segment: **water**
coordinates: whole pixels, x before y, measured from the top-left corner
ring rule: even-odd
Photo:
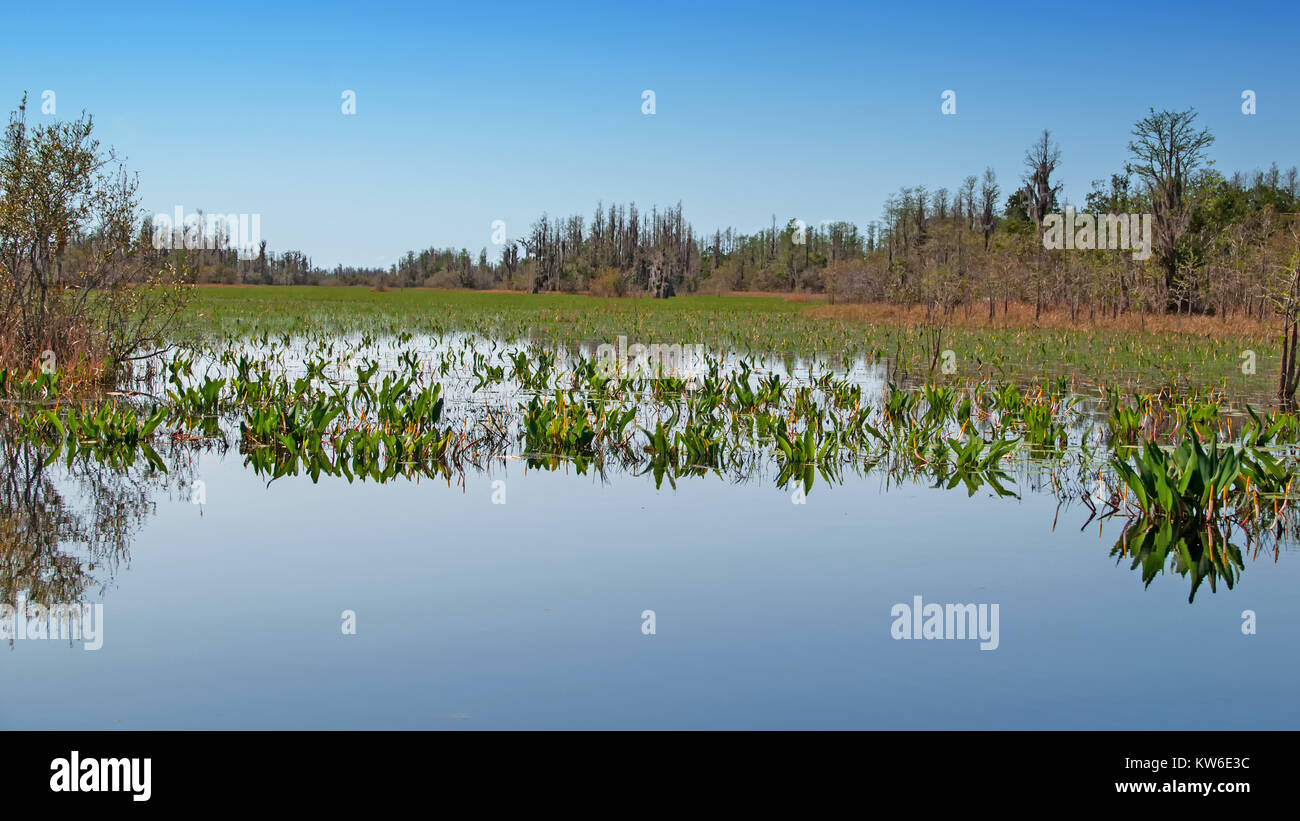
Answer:
[[[33,554],[60,600],[103,602],[103,647],[86,652],[79,642],[19,640],[0,648],[0,727],[7,729],[573,728],[1300,728],[1294,648],[1300,640],[1300,556],[1290,549],[1247,556],[1236,589],[1202,587],[1189,604],[1190,579],[1165,568],[1146,588],[1138,571],[1110,555],[1123,526],[1117,519],[1079,529],[1089,514],[1019,476],[1017,499],[856,474],[800,497],[762,471],[747,480],[679,477],[676,488],[622,471],[537,470],[512,457],[455,477],[351,483],[336,477],[258,477],[235,448],[170,458],[168,477],[88,471],[77,481],[55,464],[39,473],[54,484],[27,510],[17,486],[33,474],[9,467],[5,500],[5,581],[30,579]],[[997,649],[981,650],[978,639],[902,640],[891,638],[892,608],[919,595],[927,602],[998,605]],[[87,583],[53,559],[57,553],[97,563]],[[57,534],[39,545],[15,523],[38,521]],[[1256,613],[1257,633],[1242,633],[1245,610]],[[344,634],[345,611],[355,612],[355,635]],[[194,479],[202,481],[204,504],[191,501]],[[654,611],[654,634],[643,633],[646,610]]]

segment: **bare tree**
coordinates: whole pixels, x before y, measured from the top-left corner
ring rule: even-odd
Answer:
[[[1052,141],[1049,130],[1044,129],[1040,138],[1027,150],[1025,157],[1026,172],[1023,180],[1024,184],[1025,200],[1028,205],[1029,214],[1036,228],[1040,230],[1046,215],[1055,210],[1062,183],[1052,184],[1051,177],[1060,162],[1060,151],[1058,146]]]
[[[984,241],[984,250],[988,252],[990,240],[996,223],[995,212],[999,190],[994,170],[989,166],[984,173],[980,188],[980,199],[982,210],[980,216],[980,228],[982,232]]]
[[[1282,358],[1279,377],[1278,398],[1288,408],[1295,408],[1297,389],[1300,385],[1300,320],[1300,234],[1294,224],[1291,230],[1294,250],[1287,264],[1280,266],[1275,282],[1274,300],[1276,309],[1282,320]]]
[[[1058,195],[1062,187],[1061,183],[1052,184],[1051,177],[1060,161],[1060,149],[1051,139],[1050,131],[1045,129],[1040,138],[1027,151],[1025,156],[1024,197],[1031,218],[1034,224],[1036,237],[1041,237],[1042,225],[1047,215],[1055,209]],[[1041,243],[1037,243],[1036,299],[1035,320],[1041,316],[1043,288],[1043,259]]]
[[[1207,129],[1195,130],[1195,109],[1179,112],[1150,110],[1150,114],[1135,125],[1132,134],[1135,139],[1128,144],[1133,158],[1128,168],[1145,182],[1153,211],[1156,244],[1159,263],[1164,272],[1166,289],[1171,295],[1181,291],[1178,274],[1180,241],[1187,230],[1192,217],[1187,190],[1192,176],[1204,160],[1204,151],[1215,139]],[[1177,309],[1177,303],[1168,307]]]

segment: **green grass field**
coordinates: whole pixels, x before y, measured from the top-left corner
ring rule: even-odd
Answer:
[[[363,288],[274,286],[249,288],[196,288],[179,322],[180,339],[221,338],[249,336],[367,334],[372,336],[472,332],[510,341],[524,339],[556,343],[611,342],[623,334],[630,342],[704,344],[712,352],[792,359],[813,356],[833,365],[847,365],[860,358],[886,358],[912,377],[942,376],[938,367],[931,373],[932,352],[925,347],[920,328],[816,317],[811,312],[824,303],[759,296],[682,296],[670,300],[597,298],[581,295],[508,293],[419,289],[378,292]],[[1230,397],[1264,405],[1271,395],[1280,352],[1272,340],[1246,337],[1209,338],[1192,334],[1097,330],[966,328],[946,329],[940,346],[955,353],[956,377],[969,379],[1006,378],[1027,382],[1064,377],[1086,391],[1101,385],[1128,391],[1225,391]],[[1254,350],[1256,374],[1242,373],[1242,352]]]

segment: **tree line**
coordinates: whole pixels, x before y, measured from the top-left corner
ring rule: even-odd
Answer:
[[[1059,173],[1064,155],[1048,130],[1036,136],[1024,154],[1020,175],[1004,189],[992,167],[948,187],[905,186],[886,198],[879,218],[862,227],[843,220],[809,224],[795,218],[745,234],[732,228],[700,234],[685,220],[681,203],[664,209],[598,204],[590,218],[542,216],[490,260],[486,247],[473,256],[466,249],[434,248],[409,252],[389,267],[322,269],[300,250],[236,249],[220,219],[210,241],[174,234],[163,244],[151,219],[140,218],[135,179],[93,139],[91,119],[28,128],[24,100],[0,139],[0,312],[13,332],[0,341],[0,362],[21,363],[46,350],[88,361],[119,361],[163,344],[163,330],[178,309],[180,282],[393,287],[505,288],[535,292],[583,292],[611,296],[743,291],[792,291],[826,294],[832,302],[873,302],[923,309],[930,320],[983,310],[991,320],[1014,304],[1068,311],[1071,321],[1129,314],[1173,313],[1283,320],[1283,386],[1289,394],[1300,379],[1300,224],[1296,219],[1300,180],[1295,168],[1223,175],[1207,157],[1215,137],[1196,123],[1196,111],[1152,111],[1133,125],[1124,167],[1093,185],[1080,205],[1065,199]],[[1072,209],[1093,214],[1142,214],[1149,255],[1082,243],[1087,224],[1069,253],[1043,243]]]
[[[1026,150],[1020,175],[1005,190],[992,167],[948,187],[904,186],[886,199],[879,218],[862,227],[842,220],[809,224],[794,218],[746,234],[731,228],[700,234],[684,218],[681,204],[642,212],[636,205],[598,204],[590,218],[540,216],[521,237],[505,241],[498,255],[444,247],[410,251],[390,266],[317,268],[302,252],[269,253],[264,242],[255,256],[218,248],[156,252],[192,270],[196,281],[254,284],[364,284],[383,287],[505,288],[535,292],[587,292],[606,296],[750,290],[824,293],[836,302],[884,302],[946,313],[985,306],[990,319],[1013,303],[1032,303],[1036,316],[1046,309],[1067,309],[1072,317],[1156,312],[1267,317],[1292,268],[1300,178],[1295,167],[1222,175],[1207,158],[1214,135],[1196,125],[1196,111],[1152,111],[1133,126],[1124,168],[1093,184],[1082,203],[1066,201],[1058,175],[1064,155],[1049,131],[1041,132]],[[1067,206],[1092,214],[1149,214],[1154,228],[1150,259],[1134,260],[1131,254],[1108,249],[1061,253],[1043,248],[1044,222]]]

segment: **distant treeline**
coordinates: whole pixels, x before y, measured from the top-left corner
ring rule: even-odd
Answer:
[[[1062,154],[1046,130],[1026,152],[1023,173],[1005,197],[992,168],[948,188],[904,187],[886,200],[880,219],[862,227],[843,221],[810,224],[793,218],[747,234],[729,228],[701,236],[683,217],[681,205],[645,212],[632,205],[598,205],[591,217],[539,218],[524,237],[506,241],[499,255],[446,248],[410,252],[388,268],[317,267],[301,252],[269,253],[264,242],[256,256],[241,259],[230,249],[151,252],[183,262],[198,283],[365,285],[376,287],[504,288],[537,292],[584,292],[609,296],[752,290],[827,293],[833,301],[891,302],[946,313],[986,306],[990,317],[1013,301],[1080,312],[1176,311],[1227,315],[1239,311],[1263,318],[1292,277],[1300,244],[1294,219],[1300,199],[1300,176],[1295,168],[1222,175],[1204,157],[1213,136],[1195,127],[1195,112],[1153,112],[1135,125],[1126,166],[1107,180],[1096,180],[1083,203],[1067,203],[1055,178]],[[1126,249],[1058,251],[1043,248],[1044,224],[1069,204],[1082,214],[1152,214],[1152,249],[1148,259],[1137,259]]]

